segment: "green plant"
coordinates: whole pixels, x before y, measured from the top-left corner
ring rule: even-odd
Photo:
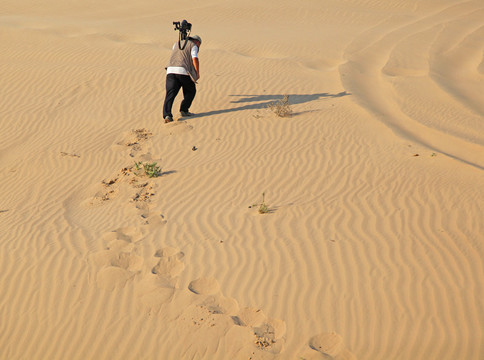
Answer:
[[[135,162],[135,167],[138,172],[139,170],[143,169],[145,175],[146,175],[151,178],[160,176],[161,174],[161,169],[157,164],[156,162],[150,163],[146,163],[146,164],[140,161],[141,162]]]
[[[255,204],[260,206],[259,207],[258,212],[261,214],[265,214],[269,212],[269,207],[266,205],[265,200],[265,193],[262,193],[262,202],[259,204]]]
[[[292,110],[291,106],[289,102],[289,95],[284,95],[282,100],[278,100],[277,102],[269,104],[268,107],[271,110],[278,116],[281,117],[288,117],[292,115]]]
[[[157,166],[157,163],[155,162],[150,164],[145,164],[144,169],[145,167],[145,172],[150,178],[155,177],[159,177],[157,176],[161,175],[161,168]]]

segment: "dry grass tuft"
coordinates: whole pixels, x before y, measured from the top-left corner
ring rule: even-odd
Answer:
[[[279,117],[289,117],[293,114],[292,110],[291,105],[289,102],[289,95],[284,95],[282,100],[278,100],[277,102],[269,104],[268,107],[271,110]]]

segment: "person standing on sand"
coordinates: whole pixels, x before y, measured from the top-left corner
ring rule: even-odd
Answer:
[[[196,93],[196,82],[200,77],[200,73],[198,53],[202,40],[197,34],[189,37],[183,49],[180,49],[179,43],[174,44],[171,56],[167,67],[166,86],[166,95],[163,108],[163,117],[166,124],[173,121],[172,109],[173,103],[180,89],[183,88],[183,92],[184,98],[180,106],[180,114],[183,116],[190,116],[194,114],[188,112]]]

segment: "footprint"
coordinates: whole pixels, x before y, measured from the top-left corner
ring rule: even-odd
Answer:
[[[121,268],[131,272],[141,271],[143,265],[144,259],[141,257],[136,255],[129,252],[120,252],[111,258],[111,266]]]
[[[204,301],[199,304],[208,309],[209,312],[213,314],[223,314],[227,315],[234,316],[238,313],[239,309],[239,304],[235,299],[223,296],[220,292],[218,294],[206,297]]]
[[[174,121],[162,127],[159,132],[162,135],[167,136],[179,134],[187,132],[193,130],[193,126],[188,124],[185,122]]]
[[[90,206],[96,206],[101,205],[110,200],[112,200],[118,196],[120,192],[120,185],[129,174],[129,168],[124,168],[114,176],[106,178],[101,181],[101,190],[97,191],[91,199],[89,199]]]
[[[150,202],[156,194],[157,182],[152,179],[161,176],[161,169],[157,164],[160,162],[153,161],[150,152],[139,157],[142,161],[138,162],[134,162],[118,171],[115,175],[101,181],[100,188],[94,195],[94,196],[82,202],[89,206],[98,206],[116,198],[120,198],[120,201],[133,203],[137,204],[141,202]]]
[[[102,254],[106,263],[99,271],[96,278],[99,287],[111,291],[118,287],[124,287],[128,279],[134,277],[142,268],[144,260],[143,258],[132,253],[126,252],[120,252],[108,250]]]
[[[265,314],[260,309],[248,308],[248,307],[240,310],[238,314],[234,319],[237,325],[242,326],[254,327],[261,326],[266,318]]]
[[[110,188],[105,190],[96,192],[92,198],[87,199],[82,203],[86,205],[86,206],[90,206],[95,207],[102,205],[107,201],[114,199],[117,195],[118,194],[118,190],[113,188]]]
[[[129,202],[140,203],[145,203],[150,202],[153,196],[156,195],[155,188],[155,184],[150,181],[143,181],[141,182],[135,181],[130,182],[134,191],[130,198]]]
[[[286,331],[286,324],[282,320],[276,319],[269,319],[268,321],[257,327],[252,327],[256,338],[255,345],[259,348],[274,354],[278,354],[282,352],[284,348],[284,341],[283,337]]]
[[[121,150],[128,148],[130,149],[129,156],[134,157],[136,153],[142,150],[142,144],[148,140],[153,134],[150,130],[143,128],[139,128],[141,129],[132,130],[128,132],[123,133],[122,138],[115,143],[115,147]]]
[[[218,282],[215,278],[211,277],[206,278],[202,277],[193,281],[188,285],[189,290],[196,294],[203,295],[212,295],[216,294],[220,292],[220,286]]]
[[[136,284],[135,291],[141,302],[142,306],[150,312],[159,312],[164,304],[166,304],[172,301],[178,288],[178,279],[161,278],[154,276],[148,276]]]
[[[121,288],[125,286],[126,282],[137,274],[141,272],[144,262],[142,257],[135,254],[136,250],[136,245],[134,241],[138,241],[142,235],[134,228],[130,227],[126,227],[104,234],[103,239],[107,244],[106,249],[91,255],[90,260],[95,265],[98,270],[96,276],[97,285],[101,288],[112,291],[116,288]]]
[[[279,319],[269,319],[268,321],[263,323],[261,326],[254,328],[254,331],[257,337],[266,338],[273,340],[277,340],[282,339],[286,332],[286,326],[285,322]]]
[[[241,309],[237,315],[233,317],[234,323],[240,326],[250,328],[254,336],[254,343],[258,349],[269,352],[273,354],[280,354],[284,348],[284,336],[286,332],[286,325],[284,321],[277,319],[267,319],[264,313],[259,309],[249,308]]]
[[[139,213],[141,220],[142,225],[146,225],[151,228],[155,228],[160,226],[166,224],[165,217],[160,213],[152,212],[148,203],[144,202],[137,202],[136,207]]]
[[[99,267],[110,265],[112,261],[117,262],[113,258],[117,257],[121,252],[126,253],[134,252],[135,244],[141,239],[142,235],[135,227],[125,227],[103,234],[102,239],[106,245],[105,250],[100,251],[90,256],[92,262]]]
[[[132,273],[124,269],[116,267],[106,267],[100,270],[97,275],[96,279],[98,287],[109,291],[113,291],[117,287],[121,288],[124,287],[128,279],[132,277]]]
[[[152,273],[162,277],[172,278],[177,276],[184,270],[185,266],[184,262],[182,261],[184,254],[178,250],[174,248],[170,247],[165,248],[157,251],[155,257],[161,258],[158,262],[152,269]]]
[[[151,312],[159,312],[165,304],[171,303],[179,290],[178,285],[178,276],[184,269],[185,265],[183,261],[184,254],[177,249],[170,247],[166,247],[159,250],[154,254],[156,265],[151,268],[151,273],[147,274],[143,280],[136,284],[136,292],[144,308]]]
[[[142,224],[150,227],[151,228],[155,228],[163,225],[167,223],[163,214],[159,213],[151,213],[148,215],[141,215],[142,223]]]
[[[204,316],[200,316],[201,319],[211,319],[212,323],[216,319],[221,319],[225,322],[230,319],[231,326],[230,333],[240,333],[237,328],[241,330],[243,334],[249,334],[250,340],[240,346],[252,348],[255,351],[259,351],[274,354],[279,354],[283,351],[284,343],[284,336],[286,332],[286,325],[284,321],[277,319],[268,319],[261,309],[247,307],[240,309],[238,302],[234,299],[225,297],[221,292],[219,283],[214,277],[202,277],[190,282],[188,289],[193,293],[202,296],[203,300],[197,304],[197,312],[203,312]],[[195,321],[193,325],[200,325],[200,321]],[[210,314],[216,317],[209,317]]]
[[[106,233],[102,236],[105,241],[116,240],[123,240],[129,242],[135,243],[141,239],[143,235],[142,234],[137,228],[132,226],[127,226],[129,227],[125,227],[119,228],[113,231]]]
[[[344,350],[343,338],[339,334],[332,332],[328,332],[326,333],[322,333],[318,335],[314,336],[310,339],[309,344],[310,348],[317,351],[322,354],[334,358],[341,354]]]
[[[212,313],[206,306],[192,304],[185,308],[182,314],[177,318],[175,325],[179,340],[183,344],[186,352],[183,357],[192,359],[209,358],[211,354],[215,354],[222,347],[226,346],[224,340],[227,335],[235,326],[230,316],[222,314]]]

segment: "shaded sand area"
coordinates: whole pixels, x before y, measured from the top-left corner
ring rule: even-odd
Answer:
[[[201,3],[110,1],[87,2],[50,0],[42,2],[0,0],[0,359],[483,359],[484,141],[484,5],[483,1],[407,0],[210,1]],[[200,53],[201,77],[192,110],[198,116],[164,125],[161,118],[165,79],[164,68],[177,35],[171,22],[187,19],[203,40]],[[266,107],[288,94],[294,115],[280,119]],[[268,214],[258,214],[263,192]],[[178,111],[180,95],[173,108]]]

